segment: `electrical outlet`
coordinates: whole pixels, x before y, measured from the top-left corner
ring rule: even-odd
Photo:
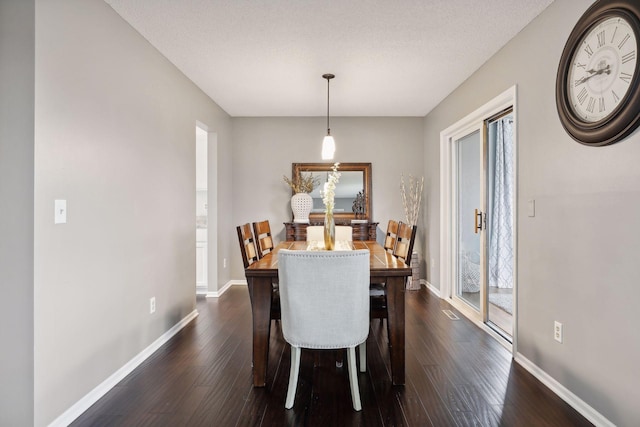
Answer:
[[[554,339],[562,344],[563,340],[563,326],[561,322],[555,321],[554,324]]]
[[[225,257],[223,260],[223,268],[226,268],[227,266],[227,260]]]
[[[150,314],[153,314],[155,312],[156,308],[156,301],[155,297],[151,297],[153,298],[150,298],[150,309],[149,307]]]

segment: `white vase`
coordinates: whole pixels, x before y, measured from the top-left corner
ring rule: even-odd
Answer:
[[[291,199],[291,206],[294,217],[294,223],[309,223],[309,213],[311,212],[313,205],[313,199],[309,194],[305,193],[296,193]]]

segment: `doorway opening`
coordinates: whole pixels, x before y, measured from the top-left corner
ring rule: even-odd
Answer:
[[[501,343],[515,351],[517,325],[515,272],[516,266],[516,111],[515,86],[441,133],[441,229],[443,234],[441,241],[441,293],[455,308],[499,339]]]
[[[208,163],[207,159],[208,149],[208,131],[196,125],[196,215],[196,294],[206,294],[208,290],[208,228]]]

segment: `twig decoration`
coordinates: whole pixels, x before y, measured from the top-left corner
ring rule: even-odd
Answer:
[[[404,174],[401,174],[401,196],[406,219],[408,224],[415,226],[417,223],[424,181],[424,176],[419,179],[410,175],[409,177],[408,188],[405,184]]]

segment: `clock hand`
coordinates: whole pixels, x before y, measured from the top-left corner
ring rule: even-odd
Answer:
[[[587,70],[587,72],[592,73],[588,76],[582,77],[582,78],[576,81],[575,85],[577,86],[584,83],[593,77],[604,73],[609,74],[611,73],[610,66],[611,65],[607,65],[607,66],[597,70],[598,71],[592,70]]]

